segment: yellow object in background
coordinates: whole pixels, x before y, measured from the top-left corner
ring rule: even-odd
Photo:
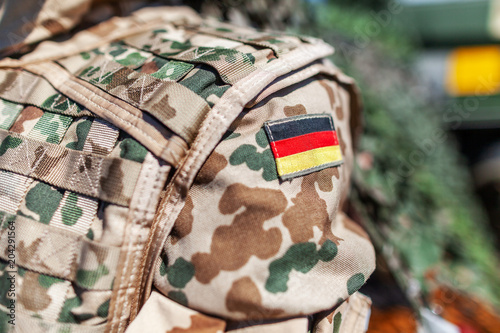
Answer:
[[[461,47],[454,50],[449,54],[447,75],[445,83],[445,87],[448,93],[455,96],[480,95],[490,95],[500,93],[500,46],[491,46],[467,47]]]

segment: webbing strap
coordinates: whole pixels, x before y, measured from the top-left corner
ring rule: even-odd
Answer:
[[[9,171],[37,179],[57,187],[101,199],[101,200],[125,206],[129,205],[141,166],[139,162],[117,158],[111,158],[64,148],[58,145],[34,140],[18,134],[0,129],[0,169]]]
[[[174,166],[178,165],[181,159],[186,153],[187,149],[187,145],[184,140],[165,129],[161,129],[162,132],[144,119],[145,115],[137,108],[103,91],[97,87],[87,82],[74,77],[64,69],[56,64],[52,63],[40,63],[26,66],[28,70],[42,76],[50,82],[56,89],[77,102],[85,106],[85,108],[91,111],[129,134],[142,144],[154,154]]]
[[[155,49],[149,49],[147,46],[155,43],[155,36],[151,36],[151,33],[144,34],[130,37],[123,40],[126,44],[137,48],[143,50],[151,52],[156,55],[161,57],[193,63],[197,63],[206,64],[216,69],[223,81],[231,85],[248,75],[257,69],[255,65],[255,57],[250,54],[244,53],[234,49],[217,47],[206,47],[202,46],[196,47],[190,47],[186,49],[180,49],[174,55],[169,45],[164,38],[161,43],[156,42]]]
[[[10,128],[19,115],[23,109],[23,105],[9,102],[9,101],[0,98],[0,128],[6,130]]]
[[[291,51],[298,47],[301,43],[300,39],[291,35],[282,33],[283,34],[257,31],[250,28],[236,27],[227,24],[206,20],[196,31],[199,33],[237,41],[245,44],[272,49],[277,57],[284,53]]]
[[[257,69],[254,65],[255,57],[250,54],[248,54],[232,49],[228,49],[212,47],[197,47],[185,51],[179,54],[170,57],[170,58],[189,62],[207,64],[215,68],[219,73],[223,81],[232,85],[246,77]]]
[[[110,154],[115,145],[118,138],[119,133],[118,129],[114,126],[98,118],[96,118],[93,122],[88,133],[84,144],[83,151],[106,155]]]
[[[6,331],[4,333],[26,332],[37,333],[56,333],[60,332],[83,333],[101,333],[106,331],[106,324],[95,326],[48,321],[38,318],[20,311],[19,309],[16,309],[14,319],[15,317],[15,325],[12,325],[6,322],[4,327]],[[11,311],[3,305],[0,305],[0,312],[2,312],[7,321],[11,319],[10,317]]]
[[[184,86],[174,81],[164,81],[148,74],[140,73],[109,59],[102,55],[98,55],[94,57],[75,73],[78,77],[102,89],[108,93],[123,100],[140,109],[146,111],[162,122],[168,128],[183,138],[189,143],[193,142],[201,123],[210,109],[209,105],[203,98]]]
[[[65,115],[81,117],[82,116],[93,116],[91,112],[82,109],[82,107],[61,94],[43,78],[24,71],[4,70],[0,70],[0,97],[12,102],[23,104],[28,104],[33,105],[45,110]]]
[[[111,290],[119,261],[120,247],[109,246],[92,241],[81,235],[50,225],[44,224],[20,215],[0,214],[0,221],[4,227],[0,230],[0,258],[4,260],[10,260],[14,254],[16,265],[32,271],[71,281],[88,290]],[[10,233],[14,230],[14,238]]]

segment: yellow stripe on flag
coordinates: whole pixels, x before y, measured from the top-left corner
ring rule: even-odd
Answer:
[[[316,167],[324,164],[336,162],[342,160],[342,154],[341,156],[340,146],[332,146],[319,148],[288,156],[276,159],[278,174],[281,176]]]

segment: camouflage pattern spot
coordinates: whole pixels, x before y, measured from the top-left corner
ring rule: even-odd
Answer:
[[[171,285],[177,288],[184,288],[188,282],[192,279],[195,273],[195,269],[192,263],[189,262],[182,258],[178,258],[172,266],[166,267],[165,271],[168,280]]]
[[[87,60],[91,59],[90,58],[90,53],[88,52],[81,52],[80,55],[82,58],[82,59]]]
[[[21,267],[18,267],[18,271],[16,272],[20,275],[18,276],[24,277],[27,271],[27,270]]]
[[[14,103],[4,100],[0,98],[0,129],[7,130],[11,127],[12,124],[21,112],[23,108],[23,105]]]
[[[92,229],[89,229],[86,235],[87,238],[91,240],[94,240],[94,233]]]
[[[333,322],[333,333],[338,333],[340,332],[340,328],[342,321],[342,315],[339,311],[334,317]]]
[[[163,80],[167,79],[176,81],[180,79],[186,75],[190,70],[194,68],[193,64],[177,61],[170,61],[164,65],[157,71],[150,76]]]
[[[256,142],[261,148],[265,148],[269,146],[269,142],[266,134],[263,128],[261,128],[256,134],[255,136]]]
[[[162,33],[166,33],[167,31],[166,29],[162,28],[158,29],[156,29],[151,32],[153,36],[157,36],[155,35]]]
[[[37,312],[41,311],[45,309],[50,305],[52,301],[52,297],[48,293],[48,288],[46,288],[39,283],[39,278],[37,273],[28,272],[23,279],[22,289],[19,291],[18,298],[19,303],[23,305],[26,310],[30,311]]]
[[[341,148],[342,155],[345,156],[346,156],[346,145],[345,141],[344,141],[342,136],[341,129],[339,128],[336,129],[338,140],[339,140],[339,144]]]
[[[333,187],[332,180],[332,169],[338,168],[328,168],[303,177],[301,186],[301,190],[292,201],[294,205],[287,209],[282,217],[283,224],[289,230],[293,243],[300,243],[306,242],[314,237],[314,226],[320,229],[323,233],[319,243],[322,244],[327,240],[331,240],[338,245],[342,239],[334,235],[331,230],[332,221],[328,213],[326,202],[319,195],[315,186],[316,181],[320,184],[320,190],[325,189],[329,189]]]
[[[238,59],[238,56],[242,56],[244,64],[245,63],[255,64],[255,59],[253,55],[249,53],[240,53],[239,51],[232,49],[212,47],[204,47],[202,46],[197,48],[196,52],[199,56],[195,58],[197,62],[211,62],[224,60],[228,63],[236,63]]]
[[[218,27],[214,30],[222,32],[233,32],[233,30],[228,28],[222,27]]]
[[[149,74],[150,74],[154,73],[159,70],[158,66],[155,61],[149,61],[151,62],[146,62],[145,64],[141,66],[140,71],[140,73]]]
[[[107,318],[109,311],[109,307],[110,301],[109,299],[106,301],[98,307],[97,311],[97,315],[102,318]]]
[[[170,56],[175,55],[185,50],[191,49],[192,45],[190,41],[182,42],[174,41],[170,44],[169,48],[172,49],[168,52],[164,52],[160,53],[160,56],[166,57]],[[163,40],[166,41],[168,40]]]
[[[262,176],[264,180],[269,181],[276,180],[278,177],[275,160],[271,149],[266,149],[261,153],[257,152],[257,147],[249,144],[243,144],[236,149],[230,156],[229,161],[230,165],[237,166],[245,163],[250,170],[257,171],[263,169]],[[263,148],[270,146],[263,128],[256,135],[256,141],[259,146]]]
[[[192,209],[193,211],[194,205],[192,199],[190,195],[188,195],[185,204],[180,213],[172,229],[170,236],[170,240],[172,244],[176,244],[180,240],[191,232],[194,218],[192,214]]]
[[[261,153],[257,152],[257,148],[253,145],[243,144],[234,151],[230,156],[229,163],[234,166],[246,164],[248,168],[254,171],[258,171],[263,169],[262,176],[264,180],[268,181],[272,181],[278,178],[275,161],[271,149],[267,149]]]
[[[123,43],[113,43],[111,46],[112,50],[108,53],[113,57],[117,57],[126,52],[127,50],[127,48],[125,48]]]
[[[275,317],[283,313],[283,310],[279,309],[271,309],[267,308],[262,305],[262,297],[257,287],[250,277],[244,277],[235,281],[234,281],[226,297],[226,306],[229,311],[245,313],[248,318],[252,318]]]
[[[208,102],[211,107],[214,103],[209,98],[212,94],[219,99],[230,86],[221,82],[217,72],[213,69],[207,66],[202,65],[197,67],[191,72],[183,79],[179,83],[183,85],[203,98]]]
[[[79,297],[75,297],[73,298],[67,299],[64,303],[60,313],[59,316],[58,320],[59,322],[68,323],[76,323],[78,322],[77,318],[72,312],[73,309],[78,307],[81,306],[82,302],[80,298]]]
[[[41,274],[40,274],[38,278],[38,281],[39,285],[46,289],[50,288],[53,284],[63,282],[64,280],[47,275]]]
[[[49,97],[44,101],[40,107],[43,109],[46,109],[55,112],[63,113],[69,111],[74,111],[79,114],[83,109],[83,107],[73,101],[69,99],[65,96],[58,93]]]
[[[32,120],[41,118],[44,112],[40,109],[38,107],[32,106],[26,106],[22,111],[12,126],[9,130],[9,131],[17,133],[22,133],[28,130],[24,126]]]
[[[253,254],[260,259],[267,259],[275,255],[279,250],[282,240],[281,230],[275,227],[265,230],[263,226],[264,222],[280,214],[285,210],[287,203],[286,198],[282,191],[262,188],[251,188],[239,183],[227,187],[219,202],[219,210],[223,215],[233,214],[244,207],[243,211],[235,216],[231,225],[219,226],[214,232],[209,253],[196,253],[190,258],[195,268],[195,276],[198,281],[205,284],[210,282],[222,270],[233,271],[243,267]]]
[[[22,143],[22,139],[10,136],[11,135],[7,135],[0,145],[0,156],[4,155],[7,151],[8,149],[12,149],[17,147]]]
[[[316,173],[314,173],[314,177],[312,177],[318,186],[319,189],[323,192],[329,192],[333,191],[334,187],[333,186],[333,177],[337,178],[335,179],[340,179],[339,167],[329,167],[331,168],[324,169]]]
[[[347,281],[347,286],[348,294],[350,295],[354,294],[357,290],[359,290],[364,283],[365,282],[365,278],[363,274],[362,273],[358,273],[354,275]]]
[[[167,295],[168,297],[169,298],[185,306],[188,306],[188,300],[186,295],[181,291],[169,291]]]
[[[11,319],[9,315],[5,312],[4,311],[0,311],[0,332],[9,332],[12,326],[9,322]]]
[[[2,221],[1,228],[3,229],[7,229],[9,226],[10,225],[15,223],[15,220],[16,216],[12,214],[9,214],[5,212],[0,211],[0,221]],[[0,271],[3,270],[3,269],[6,264],[0,259]]]
[[[213,318],[197,313],[190,316],[191,323],[189,327],[185,328],[175,327],[165,333],[216,333],[225,331],[225,322],[219,319]]]
[[[154,67],[157,68],[153,71],[155,72],[157,71],[164,66],[169,62],[172,61],[164,58],[153,56],[153,57],[152,61],[144,64],[143,66],[147,65],[145,64],[149,64],[153,63],[155,65]],[[151,70],[153,68],[153,65],[148,65],[151,66]]]
[[[224,141],[234,139],[241,136],[241,134],[240,133],[236,133],[232,131],[229,130],[223,135],[222,140]]]
[[[302,273],[308,273],[320,260],[326,262],[333,260],[337,253],[337,248],[336,244],[329,240],[326,240],[322,247],[317,252],[316,248],[316,244],[311,242],[295,244],[290,247],[283,257],[272,262],[269,267],[269,276],[266,282],[265,289],[272,293],[285,292],[288,290],[287,284],[291,270],[293,269]]]
[[[142,64],[146,59],[146,58],[142,56],[139,52],[133,52],[135,53],[128,54],[126,58],[117,60],[117,62],[125,66],[138,66]]]
[[[166,275],[166,271],[168,263],[168,258],[166,254],[164,253],[162,253],[161,256],[161,263],[159,268],[159,272],[161,276],[165,276]]]
[[[61,140],[70,124],[73,120],[72,117],[63,115],[46,112],[42,116],[38,121],[30,133],[31,137],[51,143],[58,144]]]
[[[39,222],[46,224],[49,224],[50,221],[60,203],[62,199],[63,195],[62,191],[57,189],[52,188],[51,186],[44,183],[39,182],[32,188],[28,192],[25,199],[26,201],[26,207],[28,210],[37,214],[39,218]],[[24,215],[22,211],[19,212]]]
[[[75,193],[69,193],[61,212],[62,218],[62,222],[66,225],[72,226],[77,222],[79,218],[81,218],[83,214],[83,210],[77,206],[78,199],[78,195]]]
[[[95,67],[93,66],[89,66],[81,71],[80,76],[91,76],[100,70],[100,68],[99,66]],[[102,82],[101,80],[100,82]]]
[[[28,246],[26,246],[24,241],[23,240],[19,241],[19,245],[18,243],[16,247],[17,252],[17,256],[21,262],[28,262],[32,259],[32,255],[38,248],[41,243],[43,238],[39,238],[34,241]]]
[[[110,169],[109,167],[110,174],[107,175],[100,178],[100,186],[103,192],[111,198],[115,192],[121,193],[123,190],[123,184],[116,185],[116,183],[109,182],[108,179],[124,179],[124,174],[122,168],[122,161],[118,159],[114,159],[111,164]]]
[[[86,119],[78,123],[77,127],[76,128],[77,141],[68,143],[66,147],[70,149],[82,151],[85,143],[85,141],[90,130],[92,124],[91,120]]]
[[[228,162],[223,155],[216,152],[213,152],[209,157],[202,167],[196,178],[195,183],[200,184],[208,184],[212,182],[220,171],[224,169],[227,166]]]
[[[53,35],[63,32],[64,32],[67,28],[56,19],[52,18],[48,18],[40,22],[40,25],[44,27],[46,29]]]
[[[76,279],[77,279],[79,285],[86,288],[92,288],[95,284],[100,278],[109,274],[109,270],[108,269],[105,265],[101,264],[100,263],[96,270],[84,270],[82,269],[77,271]]]
[[[318,259],[324,262],[328,262],[334,259],[337,254],[338,250],[337,245],[333,242],[329,240],[328,239],[318,251]]]
[[[325,89],[328,95],[332,111],[335,106],[335,109],[336,115],[339,120],[342,120],[344,117],[343,111],[341,106],[339,102],[338,105],[334,105],[336,104],[335,96],[333,88],[329,85],[327,80],[320,80],[319,82],[321,86]]]
[[[284,112],[287,117],[288,117],[307,114],[306,108],[305,108],[303,104],[298,104],[294,106],[285,106],[284,108]]]
[[[125,138],[120,144],[120,157],[126,159],[142,163],[144,160],[148,151],[147,149],[135,140],[131,138]]]
[[[46,176],[51,172],[51,168],[44,167],[48,165],[54,166],[58,165],[59,161],[63,159],[68,155],[69,151],[63,151],[61,155],[55,156],[51,156],[46,153],[46,147],[38,146],[34,152],[35,158],[32,163],[31,166],[36,173],[38,177],[42,178]]]

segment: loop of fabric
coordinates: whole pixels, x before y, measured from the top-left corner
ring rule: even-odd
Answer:
[[[65,148],[58,145],[31,139],[13,132],[0,130],[0,169],[31,177],[60,188],[72,191],[113,203],[125,206],[129,205],[140,170],[141,164],[134,161],[117,158],[104,157],[99,155],[87,153]]]

